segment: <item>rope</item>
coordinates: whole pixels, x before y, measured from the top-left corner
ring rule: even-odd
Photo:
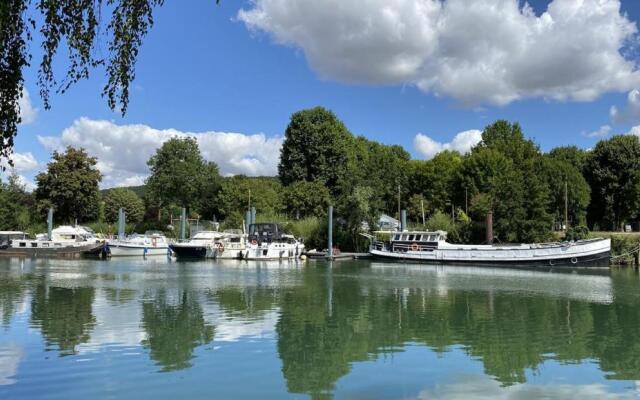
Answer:
[[[612,256],[611,259],[612,260],[619,258],[628,256],[634,254],[639,251],[640,251],[640,245],[638,246],[627,253],[619,254],[621,255]]]

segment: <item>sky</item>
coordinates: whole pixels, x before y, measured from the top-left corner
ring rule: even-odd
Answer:
[[[15,143],[14,168],[28,188],[33,188],[35,174],[45,169],[53,151],[69,146],[83,147],[98,160],[103,188],[142,184],[148,175],[147,160],[169,137],[195,135],[205,158],[218,164],[222,174],[275,175],[284,133],[292,112],[319,105],[331,109],[353,133],[388,144],[400,144],[417,159],[428,159],[446,148],[466,152],[480,140],[481,129],[499,118],[519,122],[526,136],[534,139],[544,151],[567,144],[589,149],[599,140],[618,134],[640,134],[640,83],[638,26],[640,3],[636,0],[485,0],[481,2],[468,0],[223,0],[217,7],[214,0],[172,1],[155,11],[155,24],[146,38],[139,56],[127,115],[111,111],[100,94],[107,78],[99,68],[64,94],[52,94],[52,108],[46,111],[38,94],[37,69],[41,55],[38,41],[31,43],[32,65],[25,72],[25,95],[21,102],[23,120]],[[66,64],[63,50],[54,65],[57,78],[63,77]],[[97,51],[106,52],[106,42]]]

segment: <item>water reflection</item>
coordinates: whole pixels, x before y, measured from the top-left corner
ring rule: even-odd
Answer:
[[[331,397],[339,388],[338,382],[351,375],[360,362],[372,362],[425,348],[445,359],[455,352],[465,355],[466,362],[481,361],[484,376],[463,379],[458,377],[445,384],[420,388],[412,395],[425,398],[463,398],[471,393],[485,393],[487,398],[511,397],[561,397],[572,394],[588,398],[607,398],[609,389],[601,384],[581,385],[576,382],[538,386],[527,381],[550,361],[561,366],[595,363],[607,379],[634,381],[640,379],[640,284],[637,276],[627,272],[602,275],[551,274],[526,271],[445,268],[346,261],[328,268],[324,263],[297,265],[236,263],[219,265],[167,263],[131,264],[87,262],[46,267],[39,263],[18,271],[13,265],[0,264],[0,306],[4,326],[19,325],[12,319],[22,303],[31,302],[29,324],[40,332],[45,348],[65,357],[83,352],[104,353],[114,346],[135,347],[162,372],[195,370],[216,362],[216,352],[201,352],[204,347],[213,349],[216,342],[245,344],[266,339],[279,360],[278,373],[290,393],[308,394],[313,398]],[[0,370],[0,382],[13,383],[25,351],[21,344],[12,342],[11,347],[0,347],[0,358],[7,367]],[[236,364],[235,371],[256,367]],[[413,359],[413,366],[420,369],[422,361]]]
[[[212,342],[214,335],[214,327],[205,323],[201,306],[193,294],[183,291],[173,298],[164,290],[159,290],[152,300],[144,302],[142,306],[142,326],[148,337],[141,343],[150,350],[150,355],[161,367],[162,372],[186,368],[190,367],[194,349],[198,346]]]

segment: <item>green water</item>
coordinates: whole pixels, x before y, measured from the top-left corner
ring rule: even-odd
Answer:
[[[633,271],[625,270],[597,275],[559,274],[479,268],[434,267],[361,261],[328,263],[170,262],[161,257],[156,260],[0,261],[0,399],[170,399],[309,398],[398,399],[530,398],[635,399],[640,397],[640,278]]]

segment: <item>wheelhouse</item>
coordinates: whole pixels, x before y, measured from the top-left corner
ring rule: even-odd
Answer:
[[[429,232],[423,231],[416,231],[412,232],[406,231],[404,232],[399,232],[393,233],[390,242],[392,251],[404,252],[409,251],[432,251],[438,248],[439,242],[446,241],[446,232],[442,231]]]

